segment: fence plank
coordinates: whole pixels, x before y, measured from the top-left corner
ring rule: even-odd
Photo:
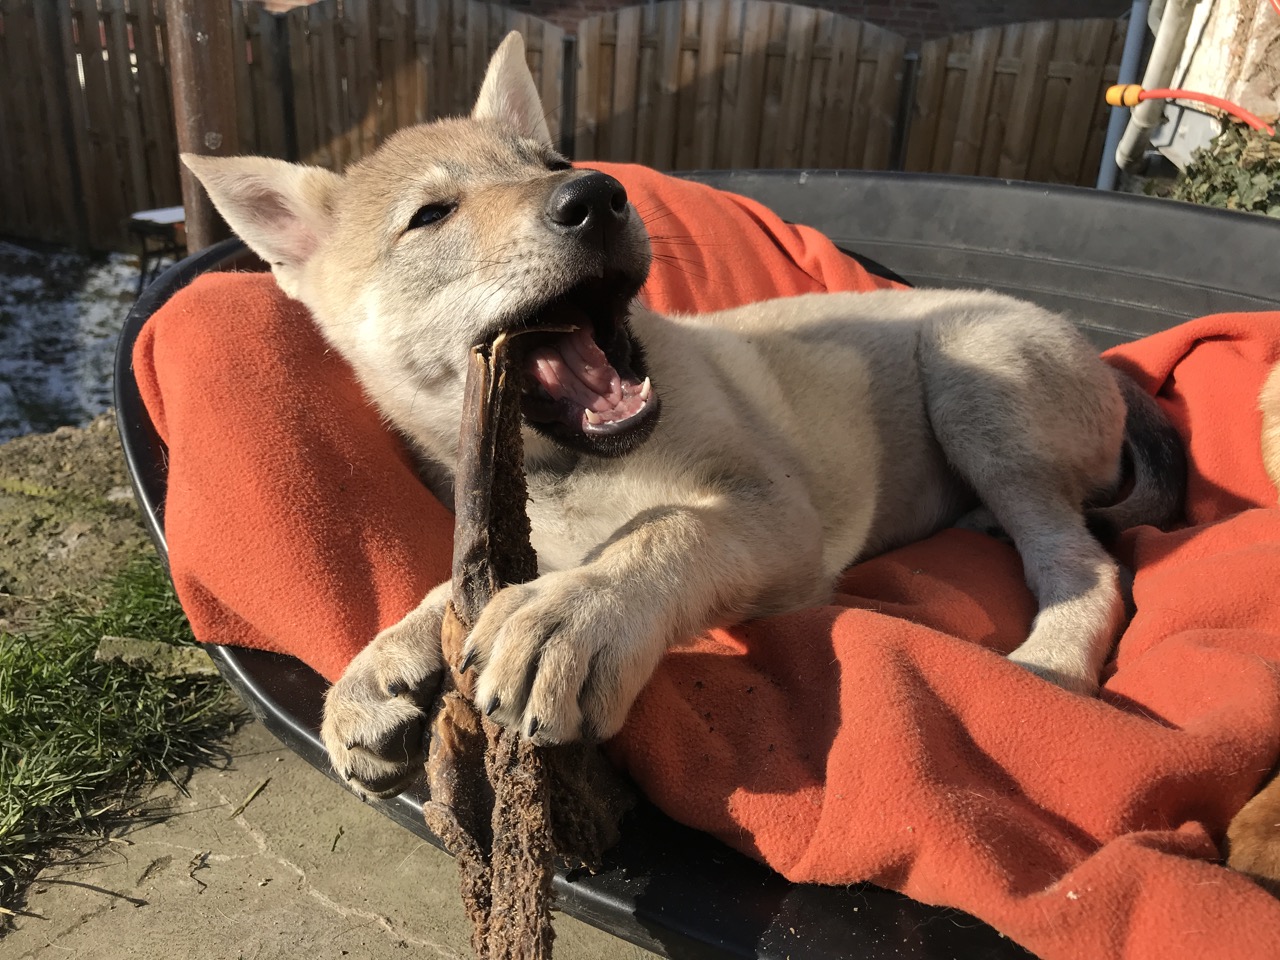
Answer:
[[[724,83],[724,35],[727,12],[725,0],[701,0],[697,24],[698,46],[694,90],[693,135],[690,154],[692,167],[706,169],[714,167],[718,115],[724,104],[721,93]]]
[[[1008,109],[1009,119],[995,173],[997,176],[1014,179],[1025,179],[1028,173],[1031,152],[1036,126],[1035,121],[1047,79],[1047,70],[1054,37],[1054,25],[1050,22],[1042,21],[1025,25],[1021,35],[1022,40],[1019,56],[1019,67],[1015,75]]]
[[[598,158],[597,140],[598,96],[599,83],[596,76],[599,72],[601,17],[592,17],[580,24],[576,48],[577,58],[576,97],[576,118],[574,130],[574,154],[576,159],[587,159]]]
[[[1077,184],[1084,186],[1094,186],[1099,172],[1111,108],[1106,105],[1101,90],[1094,106],[1094,113],[1090,122],[1090,134],[1082,159]],[[1112,24],[1112,34],[1100,85],[1102,91],[1117,81],[1126,33],[1126,21],[1118,19]]]
[[[1110,47],[1114,25],[1112,21],[1095,19],[1081,22],[1076,45],[1071,60],[1073,73],[1060,120],[1058,140],[1053,158],[1052,173],[1054,182],[1073,184],[1081,181],[1081,170],[1089,139],[1091,122],[1098,115],[1097,104],[1102,95],[1103,72]]]
[[[88,112],[81,84],[75,37],[81,26],[81,18],[73,3],[59,2],[57,6],[65,77],[70,96],[69,102],[76,156],[75,165],[81,193],[84,199],[85,233],[81,239],[83,245],[94,246],[97,235],[97,206],[93,188],[93,160],[90,141]]]
[[[111,82],[113,111],[116,119],[114,138],[123,165],[121,183],[125,191],[125,203],[130,211],[151,207],[142,143],[141,122],[134,87],[131,54],[124,0],[98,0],[103,21],[103,35],[105,42],[105,63]]]
[[[614,64],[609,131],[608,156],[616,160],[626,160],[634,157],[635,141],[636,112],[638,97],[637,81],[638,71],[640,18],[641,8],[631,7],[617,11],[614,50]]]
[[[657,72],[658,25],[657,8],[655,4],[648,4],[640,8],[640,20],[637,56],[635,122],[635,132],[632,155],[636,162],[654,165],[656,126],[656,114],[659,79]]]
[[[81,245],[85,242],[87,226],[84,210],[84,198],[77,167],[75,138],[73,133],[67,68],[60,36],[60,23],[56,4],[36,3],[33,7],[36,42],[34,49],[40,66],[40,86],[44,95],[43,104],[49,138],[45,161],[48,172],[48,178],[60,215],[57,222],[49,225],[47,235],[49,239]],[[5,128],[0,121],[0,132]]]
[[[817,167],[834,168],[843,166],[851,136],[862,141],[868,111],[856,95],[861,51],[863,23],[843,16],[830,19],[830,37],[822,41],[830,44],[831,53],[825,76],[825,86],[820,123],[822,136],[817,144],[813,162]]]
[[[565,122],[564,103],[565,71],[570,68],[565,62],[565,32],[554,24],[530,18],[529,25],[530,35],[541,36],[541,53],[538,77],[540,93],[553,143],[558,145],[562,143]]]
[[[90,149],[95,175],[93,179],[97,223],[91,224],[95,244],[110,246],[123,240],[123,221],[129,212],[124,202],[123,172],[115,135],[118,120],[112,98],[112,89],[107,69],[103,24],[94,0],[80,0],[81,26],[79,37],[85,87]]]
[[[285,13],[285,26],[289,55],[289,72],[292,85],[294,125],[298,160],[307,163],[315,163],[318,143],[314,120],[314,91],[311,84],[310,51],[307,35],[306,9],[298,8]]]
[[[672,169],[694,169],[697,165],[694,148],[697,101],[696,83],[697,70],[699,3],[695,0],[680,0],[680,45],[678,53],[678,74],[675,138],[675,157]]]
[[[742,22],[737,111],[732,119],[735,132],[729,166],[743,168],[755,167],[759,161],[760,145],[763,138],[762,128],[767,70],[768,47],[773,11],[772,5],[749,0],[744,5]]]
[[[801,165],[800,150],[812,62],[812,49],[818,11],[812,8],[792,6],[790,12],[787,31],[785,81],[779,130],[780,148],[776,165],[784,167],[796,167]]]
[[[438,50],[447,51],[447,47],[438,47],[437,41],[441,32],[437,4],[432,0],[415,0],[415,30],[412,47],[415,61],[412,72],[414,79],[414,122],[419,123],[426,122],[438,114],[440,94],[446,88],[437,81],[441,69],[438,59]]]
[[[163,3],[158,0],[134,0],[137,18],[133,37],[142,112],[146,170],[153,192],[152,204],[157,207],[181,204],[181,191],[176,130],[168,68]]]
[[[816,166],[820,136],[825,132],[821,125],[825,101],[832,94],[829,89],[830,75],[833,65],[833,57],[827,54],[833,50],[834,27],[837,16],[827,11],[818,9],[814,16],[813,32],[810,40],[808,80],[805,84],[806,96],[803,111],[803,121],[800,125],[797,154],[797,166]]]
[[[286,98],[292,99],[292,75],[288,50],[288,22],[282,17],[268,13],[261,5],[253,4],[247,23],[253,60],[249,73],[250,93],[255,124],[253,147],[258,153],[293,160],[297,160],[296,124],[289,119],[293,114],[292,106],[286,104]]]
[[[10,99],[15,86],[11,81],[12,60],[7,50],[7,39],[15,28],[17,17],[14,0],[0,0],[0,136],[4,136],[9,143],[15,142],[17,122],[11,115]],[[17,235],[26,231],[26,222],[22,212],[21,190],[0,190],[0,231]],[[10,149],[0,149],[0,183],[15,184],[20,182],[16,167],[17,151]]]
[[[951,51],[948,56],[943,86],[941,107],[930,170],[948,172],[952,171],[952,159],[960,117],[960,109],[966,85],[966,75],[973,44],[973,33],[952,38]]]
[[[23,101],[20,111],[25,130],[22,146],[24,176],[20,188],[27,196],[26,206],[31,228],[50,238],[56,238],[59,233],[55,225],[59,219],[60,204],[54,194],[44,159],[45,145],[51,142],[53,131],[40,89],[39,39],[36,30],[36,12],[33,6],[24,2],[20,34],[10,46],[10,53],[14,58],[13,68],[20,73],[19,88]]]
[[[768,31],[766,43],[760,107],[760,141],[754,147],[755,158],[751,166],[766,168],[781,166],[781,115],[786,77],[786,59],[785,55],[788,25],[788,10],[783,4],[770,4]]]
[[[723,18],[721,30],[722,49],[720,54],[721,66],[715,104],[715,123],[710,133],[711,145],[708,167],[725,170],[732,166],[732,158],[736,120],[741,116],[740,93],[743,81],[742,73],[744,60],[742,37],[744,6],[743,0],[723,0]]]
[[[377,128],[377,114],[376,63],[371,33],[370,0],[345,0],[342,11],[340,36],[346,92],[348,154],[352,161],[372,153],[378,143]]]
[[[656,29],[654,63],[654,79],[656,90],[653,100],[653,128],[649,163],[659,169],[671,169],[675,159],[675,126],[678,106],[679,70],[679,53],[682,30],[682,15],[679,3],[665,2],[656,5]],[[579,27],[579,44],[587,42],[582,31],[584,24]]]
[[[236,102],[237,129],[242,150],[250,151],[255,149],[257,138],[257,125],[254,113],[255,103],[250,72],[249,54],[245,52],[253,43],[249,28],[249,21],[254,15],[257,5],[232,2],[231,7],[231,31],[237,47],[232,56]]]
[[[978,145],[978,156],[975,171],[979,176],[996,176],[1010,118],[1009,110],[1017,78],[1017,66],[1024,41],[1023,24],[1006,25],[1002,30],[986,111],[983,135]]]
[[[863,44],[875,51],[874,79],[866,98],[870,106],[870,117],[866,139],[860,165],[869,169],[889,169],[893,157],[894,145],[897,139],[896,129],[899,122],[907,41],[901,36],[868,24],[863,33]],[[851,161],[855,166],[859,165],[855,156]]]
[[[987,117],[987,108],[991,92],[998,51],[1002,32],[999,27],[975,31],[972,35],[971,48],[959,105],[956,111],[956,127],[948,172],[960,174],[976,174]]]
[[[3,81],[0,99],[3,104],[3,120],[6,143],[26,146],[33,143],[36,133],[32,124],[26,74],[25,51],[30,45],[29,36],[34,27],[29,0],[8,0],[3,9],[5,31],[0,40],[0,77]],[[5,178],[4,183],[14,185],[18,189],[5,189],[5,215],[9,230],[17,235],[39,237],[39,213],[34,208],[34,195],[25,186],[31,176],[32,149],[0,149],[0,162]]]
[[[904,160],[904,169],[913,172],[923,172],[931,169],[938,127],[941,117],[943,93],[946,75],[946,65],[951,39],[947,37],[928,41],[920,45],[914,102],[912,106],[912,117]]]
[[[341,74],[337,33],[338,15],[336,0],[326,0],[309,8],[311,19],[310,25],[314,52],[313,58],[318,94],[317,126],[325,142],[327,155],[325,165],[335,170],[341,170],[349,160],[349,144],[346,134],[347,125],[345,99],[341,95]]]

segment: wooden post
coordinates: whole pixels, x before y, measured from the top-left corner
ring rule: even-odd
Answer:
[[[239,152],[233,61],[234,49],[230,0],[166,0],[171,80],[179,151],[226,157]],[[181,171],[188,248],[192,253],[231,235],[196,178],[184,166]]]

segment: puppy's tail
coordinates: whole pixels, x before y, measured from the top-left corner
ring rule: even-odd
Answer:
[[[1131,480],[1131,487],[1121,500],[1104,505],[1086,506],[1085,517],[1091,531],[1103,542],[1108,542],[1126,528],[1141,524],[1167,527],[1182,516],[1187,482],[1187,459],[1182,439],[1157,403],[1127,374],[1116,370],[1116,378],[1126,405],[1124,440],[1125,472]]]

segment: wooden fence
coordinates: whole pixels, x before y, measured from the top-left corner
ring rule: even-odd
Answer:
[[[37,239],[112,247],[120,242],[120,225],[127,212],[173,202],[178,192],[174,127],[167,74],[163,22],[149,0],[41,0],[0,0],[0,232]]]
[[[764,0],[670,0],[587,18],[572,36],[534,17],[471,0],[330,0],[275,16],[256,3],[231,0],[240,149],[342,169],[402,126],[469,110],[490,52],[509,29],[521,30],[554,136],[574,159],[636,161],[664,169],[723,167],[834,167],[925,170],[1092,184],[1107,118],[1101,90],[1114,79],[1125,28],[1122,21],[1084,20],[1021,24],[931,41],[913,55],[895,33],[825,11]],[[0,0],[0,234],[108,248],[125,246],[123,224],[131,211],[180,203],[163,0]]]
[[[904,163],[906,170],[956,173],[1093,186],[1098,171],[1109,112],[1101,94],[1116,80],[1125,31],[1124,23],[1105,19],[1091,19],[1009,25],[926,42],[921,48]]]
[[[833,167],[885,169],[890,165],[904,65],[905,39],[886,30],[822,10],[761,0],[675,0],[644,7],[633,7],[587,19],[578,27],[576,121],[573,146],[576,158],[641,162],[662,169]]]

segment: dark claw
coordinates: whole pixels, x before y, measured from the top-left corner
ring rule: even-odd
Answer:
[[[353,740],[348,740],[344,742],[344,747],[348,752],[353,750],[358,746],[357,741]]]
[[[499,697],[496,693],[491,698],[485,710],[486,716],[492,716],[495,711],[502,705]]]
[[[526,737],[532,738],[536,733],[539,728],[539,719],[534,715],[529,722]]]
[[[472,647],[465,655],[461,663],[459,670],[459,674],[465,674],[473,664],[478,654],[478,648]]]

